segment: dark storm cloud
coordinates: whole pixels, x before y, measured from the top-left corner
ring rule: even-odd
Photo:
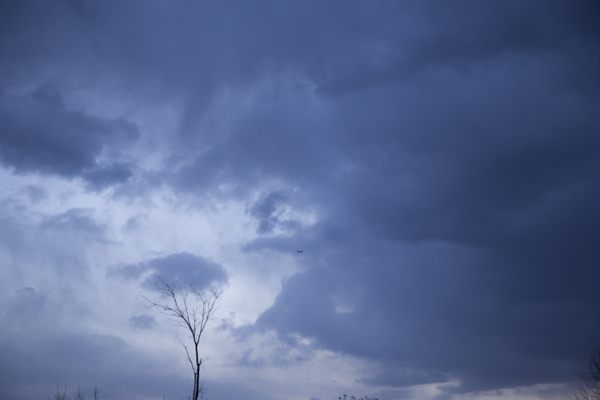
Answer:
[[[17,173],[36,172],[58,174],[66,177],[83,176],[95,188],[126,181],[132,173],[129,167],[124,164],[103,165],[98,163],[97,159],[105,147],[134,140],[139,134],[136,127],[124,119],[106,121],[66,107],[60,92],[54,85],[46,84],[25,95],[3,93],[0,104],[0,158],[5,165],[13,167]]]
[[[298,135],[292,134],[312,116],[303,107],[295,108],[295,115],[285,115],[286,103],[274,96],[267,112],[272,118],[268,128],[258,122],[269,118],[260,114],[251,116],[232,131],[240,135],[202,156],[208,167],[227,163],[225,178],[243,185],[261,175],[279,177],[306,190],[325,216],[317,226],[290,238],[259,239],[245,248],[290,249],[296,241],[312,237],[310,253],[317,258],[327,254],[328,268],[317,267],[288,279],[274,305],[257,320],[257,328],[273,328],[288,342],[297,333],[316,339],[317,346],[356,356],[386,361],[387,371],[363,378],[361,382],[399,387],[458,378],[462,385],[445,391],[458,393],[573,380],[573,369],[597,343],[599,300],[593,284],[599,279],[595,242],[600,238],[598,205],[600,166],[598,75],[598,30],[590,15],[592,4],[581,2],[571,7],[556,2],[540,9],[539,5],[468,3],[439,11],[420,6],[402,10],[417,18],[413,40],[401,37],[409,46],[398,45],[393,74],[349,64],[356,71],[314,81],[327,97],[328,115]],[[277,198],[267,196],[250,209],[262,230],[268,231]],[[338,304],[339,292],[349,291],[347,304]],[[335,308],[356,310],[344,314]]]
[[[417,384],[423,384],[444,382],[448,380],[449,376],[433,371],[429,372],[423,371],[406,370],[394,365],[387,365],[385,371],[375,376],[367,378],[360,379],[359,382],[364,383],[370,386],[379,386],[404,387]]]
[[[128,265],[115,269],[109,274],[114,275],[119,275],[129,279],[138,279],[146,275],[151,272],[151,276],[146,277],[142,284],[147,289],[154,289],[155,275],[167,282],[181,281],[185,285],[192,284],[198,288],[207,287],[214,283],[219,284],[227,282],[229,278],[227,273],[222,266],[210,260],[186,252],[182,252],[136,264]]]
[[[378,162],[383,173],[397,177],[400,169],[428,168],[437,174],[449,167],[448,173],[462,173],[457,168],[464,167],[469,178],[469,168],[478,168],[479,147],[495,146],[498,138],[511,147],[510,140],[533,128],[541,134],[548,126],[562,136],[569,123],[586,123],[585,116],[561,119],[561,113],[578,113],[580,105],[589,110],[586,93],[600,82],[594,73],[599,61],[588,49],[595,44],[596,28],[590,21],[578,23],[590,11],[582,6],[570,8],[555,2],[543,8],[512,3],[484,4],[466,2],[456,6],[400,6],[370,7],[354,4],[330,19],[334,22],[325,28],[317,23],[314,31],[310,30],[301,10],[290,9],[300,14],[283,33],[277,32],[271,36],[283,35],[294,50],[293,56],[282,49],[269,65],[280,63],[282,68],[268,71],[276,77],[286,74],[285,66],[294,65],[290,74],[292,90],[282,85],[259,96],[260,106],[228,123],[233,127],[217,140],[200,129],[196,140],[203,140],[203,152],[192,165],[182,168],[178,179],[172,180],[180,189],[213,187],[229,181],[240,187],[251,186],[265,174],[310,187],[318,183],[330,186],[332,177],[345,163],[359,167]],[[551,161],[562,144],[559,140],[553,150],[551,142],[538,156],[530,157],[531,149],[506,149],[520,154],[506,154],[500,147],[494,156],[501,165],[511,164],[507,157],[545,169],[538,161]],[[596,139],[582,131],[570,150],[572,156]],[[328,113],[319,113],[307,106],[314,94],[312,87],[321,95]],[[573,90],[579,93],[570,104],[550,103]],[[265,52],[257,51],[255,58],[279,48],[270,39],[264,39]],[[381,48],[381,65],[371,66],[378,58],[368,51]],[[523,144],[535,147],[539,137],[522,140]],[[548,113],[553,114],[557,121],[537,122]],[[490,164],[491,171],[480,171],[483,178],[498,168]],[[385,178],[381,177],[371,185],[381,187]],[[342,36],[334,49],[329,41]],[[503,140],[498,132],[506,130],[510,133]],[[305,31],[301,39],[291,32]],[[263,29],[269,29],[270,16],[267,20]],[[433,166],[423,157],[432,157]],[[593,123],[584,130],[596,129]],[[357,176],[369,180],[370,176]]]

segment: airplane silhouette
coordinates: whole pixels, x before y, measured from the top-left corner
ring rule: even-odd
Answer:
[[[302,250],[297,250],[297,253],[301,253],[304,251]]]

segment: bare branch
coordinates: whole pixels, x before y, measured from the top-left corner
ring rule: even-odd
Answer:
[[[584,368],[577,373],[580,379],[579,390],[574,395],[574,399],[587,400],[600,400],[600,350],[596,350],[590,357],[590,361],[586,364]]]
[[[80,389],[80,385],[78,385],[78,388],[76,394],[75,392],[75,396],[74,400],[86,400],[85,396],[84,391]]]
[[[58,382],[57,384],[57,392],[54,396],[54,400],[69,400],[68,396],[67,395],[67,384],[65,384],[65,387],[63,392],[61,393],[59,389]],[[48,395],[48,399],[51,400],[50,398]]]

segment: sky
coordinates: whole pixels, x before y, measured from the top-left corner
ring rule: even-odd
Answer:
[[[44,399],[66,385],[69,395],[79,386],[89,394],[96,385],[103,400],[179,400],[191,394],[192,374],[180,344],[188,335],[147,304],[145,297],[166,301],[153,288],[154,277],[200,288],[227,287],[199,346],[204,360],[201,375],[209,399],[280,400],[333,400],[344,394],[390,400],[566,400],[577,386],[577,371],[600,344],[600,200],[600,7],[596,1],[510,0],[297,1],[9,0],[0,2],[0,400]]]

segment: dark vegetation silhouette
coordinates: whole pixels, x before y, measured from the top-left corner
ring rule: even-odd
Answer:
[[[347,397],[346,393],[345,395],[344,393],[343,396],[338,398],[340,400],[378,400],[377,398],[365,396],[364,398],[357,398],[354,396]]]
[[[49,395],[48,398],[50,400],[71,400],[71,398],[67,394],[67,385],[65,384],[64,390],[61,392],[57,383],[57,390],[55,395],[51,399]],[[88,399],[85,394],[83,390],[82,391],[78,384],[77,393],[76,391],[72,400],[87,400]],[[99,392],[96,386],[93,393],[93,400],[99,400]]]
[[[184,328],[189,335],[189,341],[187,345],[177,337],[185,351],[185,355],[192,369],[194,381],[192,395],[187,399],[194,400],[203,399],[205,390],[204,383],[200,381],[200,370],[204,360],[200,355],[200,343],[201,337],[209,321],[216,310],[217,303],[226,288],[212,287],[206,290],[197,290],[192,284],[184,285],[182,289],[178,289],[178,281],[172,282],[166,282],[156,274],[155,287],[165,300],[161,301],[152,300],[143,295],[144,299],[150,304],[149,308],[157,308],[159,312],[167,316],[170,323]]]
[[[579,389],[577,391],[574,396],[574,400],[600,400],[600,350],[596,350],[590,357],[589,362],[577,373],[580,379]]]

